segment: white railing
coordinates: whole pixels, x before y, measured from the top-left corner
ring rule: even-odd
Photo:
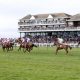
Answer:
[[[34,43],[38,46],[41,47],[45,46],[46,47],[53,47],[54,45],[54,43]],[[69,43],[67,44],[74,48],[79,47],[80,47],[80,44],[78,47],[78,43]]]
[[[43,28],[39,27],[35,27],[37,28],[34,27],[32,28],[18,28],[19,31],[24,31],[28,32],[29,30],[29,32],[40,31],[80,31],[80,27],[49,27],[45,28],[41,27]]]
[[[53,47],[54,45],[54,43],[33,43],[36,45],[40,47]],[[80,44],[78,47],[78,43],[69,43],[67,44],[74,48],[76,48],[80,47]],[[16,47],[14,46],[19,46],[21,45],[17,43],[13,46]]]
[[[40,47],[44,47],[43,46],[47,47],[51,47],[55,44],[53,43],[33,43]]]
[[[18,25],[23,26],[28,26],[35,25],[33,26],[42,25],[52,25],[63,24],[67,24],[64,22],[56,22],[58,23],[54,22],[42,22],[36,23],[38,22],[32,23],[20,22],[18,22]]]
[[[80,32],[80,26],[76,27],[65,27],[65,31],[71,31],[76,30],[74,31],[78,30],[77,31],[79,30]]]

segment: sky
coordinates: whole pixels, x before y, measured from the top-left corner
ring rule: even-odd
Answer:
[[[0,38],[3,37],[10,38],[14,38],[19,37],[19,33],[18,30],[19,26],[18,25],[18,21],[25,16],[29,14],[38,14],[53,13],[60,13],[62,12],[67,13],[71,15],[76,15],[74,14],[80,13],[80,0],[0,0]]]

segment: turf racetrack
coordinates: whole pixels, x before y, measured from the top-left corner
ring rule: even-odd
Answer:
[[[40,48],[35,48],[30,52],[32,53],[25,52],[27,53],[23,53],[23,51],[19,51],[18,53],[17,49],[12,50],[14,51],[7,52],[3,52],[1,48],[0,50],[0,80],[80,80],[80,48],[74,48],[70,51],[69,49],[69,53],[70,54],[66,55],[64,50],[60,50],[58,54],[59,55],[55,55],[55,48],[53,47],[49,48],[44,47]]]

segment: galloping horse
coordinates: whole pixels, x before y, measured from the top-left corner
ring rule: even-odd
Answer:
[[[29,53],[33,48],[34,47],[38,47],[36,45],[31,42],[27,43],[28,42],[23,42],[23,44],[20,38],[16,41],[20,44],[18,51],[22,49],[20,48],[23,48],[23,51],[26,52],[26,49]]]
[[[26,46],[26,49],[29,53],[33,48],[34,47],[38,47],[36,45],[32,43],[28,43]]]
[[[57,44],[55,43],[53,44],[57,46],[56,51],[56,56],[58,52],[58,50],[64,49],[66,52],[67,55],[68,53],[68,47],[71,51],[72,47],[66,44]]]
[[[23,47],[23,52],[25,47],[26,49],[26,44],[24,42],[23,44],[21,38],[19,38],[14,41],[19,44],[19,47],[18,52],[20,49],[20,52]]]
[[[8,43],[2,43],[2,48],[4,52],[6,48],[7,52],[13,50],[13,47],[14,43],[10,43],[12,42]]]
[[[36,45],[32,43],[32,44],[31,44],[24,43],[20,44],[18,51],[22,49],[20,48],[23,48],[23,51],[26,52],[26,49],[29,53],[33,48],[34,47],[38,47]]]

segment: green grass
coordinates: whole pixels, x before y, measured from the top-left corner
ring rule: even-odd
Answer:
[[[32,53],[25,52],[27,53],[23,53],[23,51],[19,51],[18,53],[17,49],[13,49],[15,50],[10,52],[6,53],[8,52],[3,52],[1,48],[0,51],[0,80],[80,80],[80,48],[74,48],[70,51],[69,49],[69,53],[70,54],[66,55],[64,50],[59,51],[58,55],[55,55],[55,48],[47,48],[44,47],[40,48],[35,48],[30,52]]]

